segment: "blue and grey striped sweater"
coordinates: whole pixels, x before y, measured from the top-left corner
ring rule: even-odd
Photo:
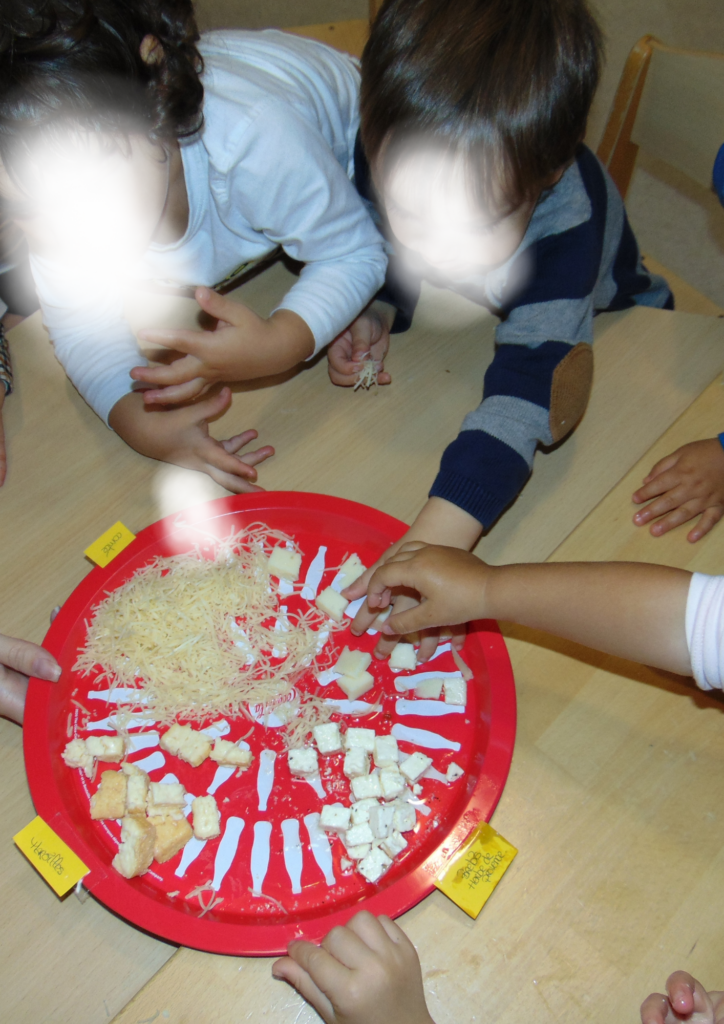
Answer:
[[[482,404],[464,418],[460,434],[446,449],[429,496],[441,497],[465,510],[488,528],[519,493],[531,473],[536,447],[552,445],[558,438],[551,429],[551,393],[556,369],[577,344],[593,342],[593,318],[598,312],[624,309],[636,304],[673,309],[673,298],[664,280],[645,270],[618,191],[596,156],[585,145],[557,184],[541,197],[521,244],[509,262],[483,277],[455,283],[429,276],[437,285],[444,284],[489,308],[502,319],[496,330],[496,353],[485,375]],[[419,295],[419,286],[402,285],[392,256],[385,287],[379,296],[399,309],[392,331],[407,330]],[[363,196],[372,198],[363,157],[356,164],[357,185]]]

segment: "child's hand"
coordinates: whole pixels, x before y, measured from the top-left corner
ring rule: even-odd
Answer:
[[[714,991],[707,993],[699,982],[689,974],[683,971],[677,971],[668,978],[666,986],[667,994],[654,993],[648,996],[641,1007],[641,1024],[673,1024],[684,1021],[700,1024],[724,1024],[724,992]]]
[[[257,472],[253,467],[275,453],[269,445],[241,456],[237,454],[241,448],[257,437],[257,431],[250,430],[223,441],[217,441],[209,435],[209,421],[221,415],[231,403],[231,389],[223,388],[217,395],[174,409],[144,407],[143,395],[137,391],[123,397],[113,408],[109,421],[112,428],[134,449],[149,457],[206,473],[219,484],[235,494],[263,490],[252,483],[257,479]]]
[[[61,669],[54,657],[42,648],[29,642],[0,635],[0,714],[22,725],[28,681],[30,675],[53,682],[60,678]]]
[[[375,361],[378,373],[377,384],[388,384],[391,380],[390,374],[383,371],[384,359],[388,351],[390,342],[389,324],[391,307],[381,303],[373,303],[339,336],[328,347],[328,370],[331,381],[336,385],[349,387],[355,385],[364,361],[370,359]]]
[[[698,523],[688,534],[687,538],[692,544],[708,533],[724,514],[724,449],[717,438],[687,444],[657,463],[644,480],[644,485],[632,495],[632,499],[637,505],[654,498],[648,506],[633,516],[634,523],[640,527],[653,519],[659,519],[649,528],[652,536],[659,536],[703,513]]]
[[[320,947],[302,940],[289,943],[288,956],[273,963],[272,973],[275,978],[286,980],[312,1005],[327,1024],[434,1024],[425,1003],[420,964],[415,948],[402,930],[387,916],[376,917],[362,910],[346,926],[334,928],[325,938]]]
[[[419,598],[414,605],[409,604],[400,612],[395,601],[393,612],[380,629],[384,634],[397,636],[440,626],[456,626],[485,614],[485,587],[490,568],[470,553],[456,548],[429,545],[419,542],[409,542],[385,559],[382,565],[374,571],[368,585],[366,605],[360,609],[351,627],[353,634],[359,635],[367,629],[377,615],[391,603],[395,589],[404,593],[414,592]],[[453,644],[461,648],[465,634],[463,630],[454,633]]]
[[[245,306],[218,294],[206,287],[196,289],[196,299],[203,310],[217,321],[214,331],[174,329],[145,329],[139,332],[139,338],[150,343],[183,353],[183,357],[163,366],[134,368],[131,372],[132,379],[152,385],[154,390],[144,391],[144,401],[150,405],[186,402],[198,396],[214,383],[248,380],[280,372],[296,365],[314,351],[314,339],[308,326],[297,314],[285,309],[277,310],[269,319],[264,319]]]

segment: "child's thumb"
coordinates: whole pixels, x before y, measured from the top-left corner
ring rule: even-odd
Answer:
[[[232,396],[230,388],[224,386],[218,393],[207,398],[200,402],[196,403],[196,408],[199,414],[199,422],[203,421],[207,421],[223,413],[230,405]]]
[[[204,312],[217,319],[226,321],[230,321],[233,316],[234,311],[239,309],[239,305],[224,296],[220,295],[212,289],[205,286],[201,286],[196,289],[195,296],[197,302]]]

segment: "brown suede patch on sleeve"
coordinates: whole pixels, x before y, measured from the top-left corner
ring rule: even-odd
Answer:
[[[574,428],[584,414],[589,399],[593,377],[593,354],[591,345],[580,341],[557,366],[552,377],[549,423],[553,441],[558,442]]]

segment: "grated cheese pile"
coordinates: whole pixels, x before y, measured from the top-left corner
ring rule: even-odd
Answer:
[[[165,724],[177,718],[198,722],[210,716],[248,714],[246,704],[266,704],[289,692],[300,675],[319,658],[320,630],[333,627],[315,606],[301,615],[285,614],[282,646],[275,623],[281,612],[277,593],[273,589],[267,564],[273,541],[288,542],[288,536],[255,524],[218,543],[210,558],[198,550],[170,557],[157,557],[93,609],[94,617],[74,668],[87,676],[101,666],[101,677],[111,685],[138,689],[138,699],[119,703],[119,725],[132,710]]]
[[[355,391],[359,388],[363,388],[368,391],[372,386],[377,387],[378,372],[375,360],[371,359],[367,359],[363,363],[354,385],[353,390]]]

